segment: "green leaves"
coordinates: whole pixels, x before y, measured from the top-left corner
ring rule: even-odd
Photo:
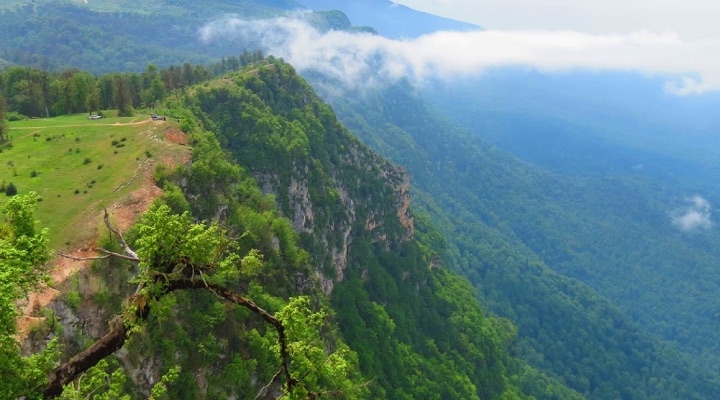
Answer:
[[[167,205],[159,205],[145,213],[138,224],[137,230],[139,237],[136,242],[137,253],[141,260],[140,265],[143,270],[164,273],[181,272],[175,268],[182,268],[190,264],[210,268],[219,260],[228,244],[221,229],[216,225],[207,226],[193,223],[188,212],[178,215],[173,213]]]
[[[287,350],[291,361],[289,368],[292,376],[300,381],[299,385],[293,387],[286,395],[288,399],[305,399],[311,394],[317,395],[332,394],[334,398],[341,398],[350,399],[366,397],[365,385],[359,379],[357,356],[343,342],[329,343],[320,335],[327,315],[322,311],[312,311],[312,300],[306,296],[290,298],[290,302],[276,315],[284,326],[288,342]],[[327,355],[327,348],[334,349],[331,353]],[[276,351],[280,351],[278,344]]]
[[[44,378],[44,374],[50,366],[57,352],[55,346],[49,346],[47,351],[26,359],[20,357],[18,344],[14,336],[17,332],[16,320],[18,313],[14,303],[47,278],[42,265],[50,258],[46,245],[46,230],[37,232],[35,228],[34,212],[39,196],[31,192],[31,195],[12,197],[2,209],[8,218],[8,222],[0,227],[0,377],[0,398],[16,398],[25,392],[28,387],[36,387]]]

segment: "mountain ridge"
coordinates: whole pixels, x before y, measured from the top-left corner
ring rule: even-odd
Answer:
[[[380,35],[391,38],[412,38],[442,30],[463,31],[482,29],[475,25],[433,15],[415,10],[388,0],[375,0],[360,2],[348,0],[297,0],[302,4],[316,11],[337,9],[344,12],[355,24],[369,26],[375,29]]]

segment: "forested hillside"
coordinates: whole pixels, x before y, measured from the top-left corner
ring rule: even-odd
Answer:
[[[191,1],[114,2],[108,1],[93,1],[84,6],[77,2],[47,1],[32,5],[25,2],[16,6],[0,4],[0,37],[5,38],[0,44],[0,58],[10,63],[50,70],[77,68],[93,73],[140,72],[150,63],[163,67],[188,62],[194,64],[206,64],[239,52],[244,48],[258,50],[258,44],[250,41],[216,42],[202,42],[198,34],[199,29],[209,21],[229,14],[250,19],[277,16],[292,10],[301,10],[301,6],[291,1],[273,0],[247,0],[238,2],[216,1],[199,3]],[[311,13],[307,11],[295,14],[319,29],[351,30],[350,20],[343,13],[335,11]],[[0,59],[0,69],[4,65]]]
[[[244,18],[274,17],[302,6],[292,1],[261,0],[200,2],[160,0],[141,2],[12,1],[0,3],[0,88],[0,126],[0,165],[7,166],[4,178],[32,183],[19,188],[3,183],[6,215],[0,230],[0,373],[0,397],[55,395],[64,386],[66,398],[90,397],[104,391],[112,398],[276,398],[360,398],[713,399],[720,390],[718,317],[720,293],[718,235],[712,206],[720,201],[713,183],[720,167],[713,152],[717,119],[700,117],[713,102],[660,97],[666,113],[646,121],[642,116],[655,106],[642,98],[624,97],[611,78],[599,88],[572,74],[559,79],[565,89],[558,92],[538,74],[527,80],[523,72],[491,71],[477,79],[419,89],[404,81],[353,91],[313,70],[302,71],[310,85],[282,60],[264,57],[252,40],[234,38],[200,41],[198,28],[229,12]],[[31,210],[37,200],[43,220],[54,200],[28,194],[33,184],[54,178],[49,169],[24,170],[51,146],[53,157],[88,161],[133,153],[123,168],[164,157],[138,139],[129,144],[115,137],[82,141],[99,127],[88,128],[90,114],[128,123],[155,113],[167,118],[156,125],[186,132],[193,159],[177,167],[159,167],[152,179],[165,193],[125,236],[129,246],[118,246],[118,234],[101,235],[79,255],[106,257],[58,285],[62,300],[30,311],[45,322],[32,328],[19,356],[13,303],[44,282],[45,273],[36,268],[49,257],[40,226],[57,226],[53,219],[35,227]],[[377,32],[337,10],[295,14],[320,31]],[[385,27],[432,29],[433,24],[410,11],[400,25],[385,1],[376,0],[369,20],[390,22]],[[70,355],[85,354],[99,364],[79,379]],[[64,188],[65,177],[55,183],[75,196],[95,187]],[[58,152],[56,144],[72,138],[83,143]],[[462,126],[436,113],[428,104],[440,109]],[[18,128],[30,129],[20,146]],[[32,161],[17,164],[13,151]],[[44,374],[59,365],[47,386]],[[52,239],[53,244],[73,245],[71,240]],[[56,162],[57,174],[71,174]],[[352,16],[354,4],[341,3]],[[310,1],[319,11],[326,2]],[[82,231],[66,225],[62,232]]]
[[[165,195],[123,236],[106,218],[111,235],[98,239],[101,255],[94,265],[60,287],[66,296],[42,312],[44,322],[34,328],[24,349],[40,353],[32,358],[19,358],[14,340],[16,311],[3,318],[3,374],[16,377],[0,386],[3,396],[84,396],[100,391],[115,397],[194,398],[273,397],[282,391],[292,398],[417,398],[422,397],[479,398],[572,397],[578,395],[511,356],[516,331],[508,320],[486,316],[467,282],[447,271],[438,256],[440,235],[426,219],[415,227],[409,207],[408,180],[405,170],[382,159],[352,137],[289,65],[271,58],[219,79],[175,89],[159,110],[175,116],[193,144],[192,161],[175,169],[159,168],[155,176]],[[23,282],[16,290],[7,290],[2,305],[7,309],[42,280],[41,264],[47,256],[42,233],[31,226],[34,197],[26,195],[7,202],[8,223],[3,243],[2,283],[6,289]],[[29,245],[38,256],[6,256],[15,249]],[[54,367],[46,384],[43,373]],[[11,102],[11,110],[18,115],[18,104]]]
[[[683,307],[682,302],[694,300],[678,294],[687,287],[676,275],[663,279],[661,273],[673,274],[671,260],[675,257],[700,256],[683,248],[688,245],[680,234],[666,235],[673,228],[667,216],[658,222],[658,213],[647,208],[643,224],[631,225],[629,214],[663,197],[659,189],[619,180],[584,181],[566,180],[524,164],[487,145],[428,110],[416,92],[406,84],[366,95],[328,97],[342,120],[362,140],[391,159],[409,168],[416,184],[416,197],[448,240],[444,256],[480,289],[483,301],[492,310],[513,320],[518,326],[521,356],[534,366],[556,373],[571,387],[593,398],[708,398],[718,387],[716,374],[703,369],[706,364],[679,351],[698,339],[697,346],[714,346],[714,341],[703,341],[714,332],[707,313],[697,312],[715,301],[711,296]],[[664,242],[651,269],[627,264],[634,254],[648,261],[648,249]],[[612,293],[631,301],[635,312],[619,308],[602,296]],[[659,335],[656,325],[685,332],[682,337]],[[668,290],[678,290],[666,308],[656,306]],[[713,276],[710,264],[705,265],[703,276]],[[705,332],[699,338],[688,332],[694,329]],[[677,339],[674,345],[662,342],[659,338]],[[602,278],[608,285],[591,288]],[[651,223],[665,235],[646,228]],[[685,282],[697,282],[697,274]],[[677,370],[686,371],[679,380]],[[662,279],[657,286],[647,283]],[[631,242],[633,248],[622,248]]]

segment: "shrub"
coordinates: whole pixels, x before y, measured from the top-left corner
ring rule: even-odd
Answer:
[[[28,117],[24,115],[17,112],[11,112],[7,113],[6,118],[9,121],[19,121],[26,120],[29,118]]]
[[[35,170],[33,170],[30,175],[32,177],[36,177],[38,176],[38,172]]]
[[[86,165],[91,163],[93,161],[89,158],[85,158],[83,162],[83,165]]]
[[[75,311],[77,311],[80,307],[82,300],[80,295],[78,291],[74,290],[67,292],[65,297],[65,301],[68,306]]]
[[[5,192],[7,197],[15,196],[17,193],[17,189],[15,185],[11,182],[5,187]]]

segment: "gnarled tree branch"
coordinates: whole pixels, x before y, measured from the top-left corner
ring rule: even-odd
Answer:
[[[67,254],[62,253],[58,253],[59,257],[67,258],[76,261],[90,261],[107,259],[112,257],[121,259],[133,262],[138,262],[141,260],[138,258],[116,253],[102,248],[98,248],[94,250],[105,255],[101,256],[83,257],[79,257]]]
[[[132,332],[128,329],[130,322],[126,317],[118,318],[117,322],[111,325],[111,330],[94,344],[68,361],[51,371],[48,377],[49,381],[44,391],[44,398],[49,399],[54,398],[63,393],[63,386],[75,380],[83,373],[94,366],[103,359],[123,347]],[[285,376],[288,389],[291,389],[299,383],[290,373],[288,368],[289,360],[285,330],[280,320],[269,313],[250,300],[241,296],[222,286],[195,279],[175,279],[167,281],[162,291],[154,296],[155,300],[175,290],[194,289],[202,289],[209,290],[225,300],[248,309],[259,316],[277,330],[281,351],[282,366],[281,370]],[[139,294],[134,297],[134,303],[145,305],[136,309],[133,316],[135,321],[144,320],[150,315],[150,298],[140,300],[137,296],[148,296],[144,294]]]
[[[127,299],[136,306],[132,313],[116,317],[111,323],[111,330],[94,344],[50,372],[48,376],[48,383],[43,392],[46,399],[55,398],[62,394],[64,386],[72,382],[103,359],[122,348],[133,331],[129,329],[134,321],[141,321],[148,318],[152,301],[176,290],[197,289],[209,290],[226,301],[246,308],[262,318],[267,323],[274,327],[278,334],[278,341],[280,345],[281,367],[271,383],[277,380],[280,374],[284,375],[288,391],[292,389],[300,382],[290,374],[289,365],[290,359],[285,328],[280,320],[253,302],[220,285],[207,282],[201,274],[199,279],[195,279],[194,275],[182,277],[171,273],[175,266],[167,265],[159,270],[168,270],[164,273],[155,273],[150,281],[161,289],[150,294],[142,292],[146,284],[139,284],[135,293]],[[113,227],[109,220],[109,215],[106,208],[104,218],[105,224],[118,240],[126,255],[116,253],[103,249],[95,249],[106,255],[102,256],[82,258],[63,254],[61,256],[76,260],[93,260],[114,257],[136,262],[141,262],[136,252],[131,249],[117,228]],[[190,267],[189,271],[202,271],[203,266],[192,265],[187,258],[177,261]]]

